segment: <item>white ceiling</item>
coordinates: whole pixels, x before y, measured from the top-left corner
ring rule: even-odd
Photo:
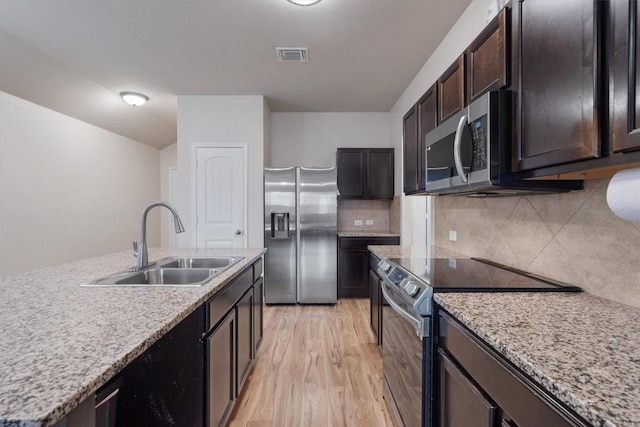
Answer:
[[[155,147],[161,148],[176,142],[176,96],[264,94],[272,112],[388,112],[471,0],[325,0],[314,6],[302,7],[280,0],[0,0],[0,89],[7,92]],[[276,60],[275,47],[309,47],[309,63],[283,63]],[[152,99],[142,107],[129,107],[120,100],[118,93],[127,90],[145,93]]]

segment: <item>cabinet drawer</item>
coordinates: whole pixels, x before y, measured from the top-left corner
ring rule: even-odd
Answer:
[[[440,347],[446,350],[456,362],[473,380],[504,412],[509,414],[514,422],[521,427],[542,427],[589,426],[552,397],[540,387],[514,368],[505,360],[468,331],[459,323],[442,310],[439,314],[439,327]]]
[[[395,245],[399,244],[399,237],[341,237],[339,241],[340,248],[345,249],[361,249],[366,250],[368,245]]]
[[[260,279],[263,275],[263,258],[259,258],[253,265],[253,281],[254,283]]]
[[[253,270],[250,266],[242,272],[240,276],[233,281],[224,289],[213,297],[207,304],[207,316],[208,320],[207,331],[214,327],[253,284]]]
[[[438,358],[440,369],[439,375],[440,427],[459,426],[470,426],[487,427],[494,426],[497,415],[497,407],[491,402],[484,395],[450,359],[441,348],[438,352]]]

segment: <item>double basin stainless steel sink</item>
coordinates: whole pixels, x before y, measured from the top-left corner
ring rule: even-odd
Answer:
[[[81,285],[91,287],[122,287],[145,286],[150,287],[173,286],[200,286],[218,275],[244,258],[245,257],[220,256],[216,257],[170,257],[159,260],[153,264],[140,270],[119,272]]]

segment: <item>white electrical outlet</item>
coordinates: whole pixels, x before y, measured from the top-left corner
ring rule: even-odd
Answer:
[[[452,241],[457,241],[457,232],[454,230],[450,230],[449,233],[449,240]]]
[[[365,223],[367,225],[374,225],[374,221],[372,220],[366,220]]]
[[[363,225],[363,221],[361,220],[354,220],[354,225],[358,226],[362,226]]]

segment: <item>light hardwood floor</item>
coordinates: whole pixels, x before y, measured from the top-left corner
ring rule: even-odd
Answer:
[[[364,299],[341,299],[336,306],[265,306],[264,338],[253,370],[227,425],[236,427],[339,426],[353,426],[380,427],[393,426],[382,396],[382,362],[369,326],[369,301]]]

